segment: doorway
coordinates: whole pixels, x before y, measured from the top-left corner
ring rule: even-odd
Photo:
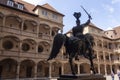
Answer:
[[[0,66],[0,80],[2,76],[2,72],[3,68],[4,67]]]
[[[32,67],[31,66],[27,66],[26,73],[26,77],[28,78],[32,77]]]
[[[45,67],[45,77],[48,77],[49,75],[49,67]]]

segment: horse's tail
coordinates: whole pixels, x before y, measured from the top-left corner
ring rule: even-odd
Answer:
[[[47,60],[50,60],[56,57],[58,54],[62,46],[65,42],[66,38],[64,35],[65,34],[58,34],[54,37],[52,49],[49,57]]]

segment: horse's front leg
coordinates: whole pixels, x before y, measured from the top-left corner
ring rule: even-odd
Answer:
[[[96,74],[94,66],[92,57],[90,55],[90,59],[88,60],[90,60],[91,68],[90,69],[94,72],[92,73]]]

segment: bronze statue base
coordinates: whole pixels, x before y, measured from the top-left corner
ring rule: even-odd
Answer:
[[[97,74],[82,74],[78,75],[74,75],[76,76],[72,75],[61,75],[59,79],[58,77],[58,80],[106,80],[106,79],[103,75]]]

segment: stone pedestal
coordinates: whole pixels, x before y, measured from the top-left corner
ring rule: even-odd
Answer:
[[[106,79],[103,75],[97,74],[82,74],[78,75],[74,75],[76,76],[72,75],[61,75],[59,79],[58,77],[58,80],[106,80]]]

